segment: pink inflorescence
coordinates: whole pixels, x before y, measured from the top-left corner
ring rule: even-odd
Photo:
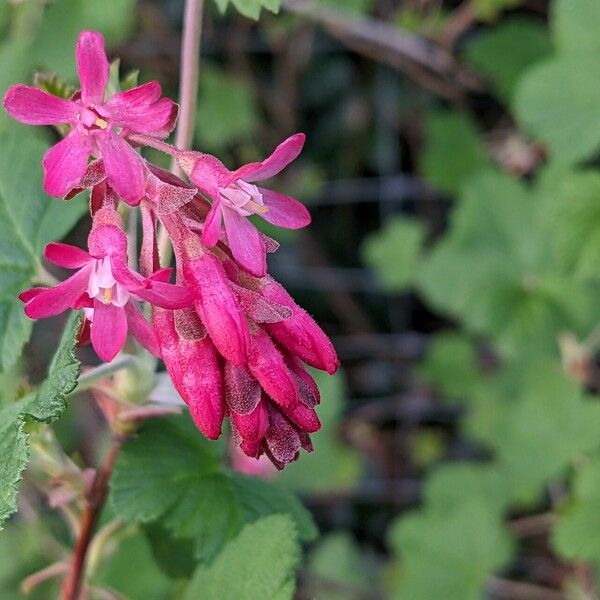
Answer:
[[[128,331],[153,354],[162,358],[176,389],[185,401],[198,428],[211,440],[220,437],[224,418],[230,418],[234,443],[248,458],[268,457],[278,469],[297,458],[301,448],[311,452],[310,434],[321,428],[315,409],[320,401],[319,390],[306,365],[334,374],[339,364],[333,344],[306,311],[297,305],[281,284],[267,274],[266,253],[276,250],[278,244],[258,231],[248,217],[254,214],[274,225],[294,229],[310,224],[310,214],[299,201],[256,184],[279,173],[301,153],[305,135],[297,133],[281,143],[267,159],[230,171],[212,155],[178,149],[162,141],[176,125],[177,105],[162,95],[157,81],[106,97],[109,68],[102,35],[84,30],[77,41],[76,56],[81,89],[67,100],[33,87],[14,85],[4,95],[4,108],[13,118],[31,125],[70,125],[67,136],[47,151],[43,160],[45,190],[51,195],[67,199],[88,188],[92,221],[87,250],[60,243],[48,244],[45,259],[76,273],[53,288],[32,288],[20,294],[28,316],[35,319],[53,316],[70,309],[84,309],[86,318],[83,331],[102,360],[111,361],[123,347]],[[138,273],[129,266],[127,240],[118,210],[120,200],[140,208],[143,231]],[[135,149],[148,145],[173,155],[188,178],[188,182],[145,161]],[[171,283],[172,269],[159,267],[156,232],[159,222],[170,237],[176,258],[175,283]],[[148,321],[137,304],[144,301],[151,306],[151,317]]]

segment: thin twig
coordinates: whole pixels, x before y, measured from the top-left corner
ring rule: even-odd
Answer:
[[[102,510],[106,498],[109,480],[119,451],[124,440],[120,437],[114,437],[104,462],[95,477],[88,495],[82,518],[80,534],[76,544],[69,573],[63,584],[62,593],[62,600],[79,600],[87,554],[97,522]]]
[[[481,90],[481,83],[472,72],[460,66],[452,54],[421,37],[403,30],[386,22],[365,17],[353,17],[342,15],[333,10],[321,9],[312,2],[304,0],[283,0],[282,6],[289,11],[302,16],[325,27],[330,34],[352,49],[401,70],[435,93],[454,100],[464,90]]]
[[[488,594],[493,598],[505,600],[565,600],[565,595],[560,591],[528,583],[504,579],[497,577],[491,577],[488,584],[487,589]]]
[[[79,378],[77,386],[69,395],[70,396],[89,389],[96,383],[101,380],[106,378],[119,371],[134,365],[138,360],[135,356],[127,354],[122,354],[110,363],[104,363],[98,366],[83,372]]]
[[[195,121],[198,89],[200,49],[202,26],[203,0],[186,0],[181,51],[179,100],[180,108],[175,144],[178,149],[189,149],[192,143]],[[159,252],[163,264],[170,262],[172,249],[169,237],[163,226],[159,232],[158,240]],[[171,164],[171,171],[178,175],[179,169],[175,157]]]

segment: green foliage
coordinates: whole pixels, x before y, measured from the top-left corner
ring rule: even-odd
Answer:
[[[204,66],[200,86],[196,127],[196,134],[203,147],[213,151],[222,151],[233,143],[247,140],[256,132],[259,122],[259,116],[258,109],[253,92],[245,82],[239,78],[228,74],[215,66]]]
[[[373,583],[371,575],[365,565],[361,553],[361,549],[350,534],[340,531],[329,535],[321,539],[318,544],[312,551],[307,562],[307,568],[310,580],[319,591],[318,600],[347,600],[348,598],[361,597],[373,589]]]
[[[425,123],[425,146],[420,158],[420,170],[429,183],[443,192],[451,195],[456,193],[468,176],[490,166],[490,162],[486,156],[485,148],[475,127],[469,119],[461,114],[445,110],[429,113]]]
[[[318,0],[316,4],[324,8],[333,9],[354,15],[365,15],[370,12],[374,4],[374,0]]]
[[[58,418],[65,406],[66,396],[76,387],[80,364],[75,356],[74,351],[81,322],[81,316],[73,312],[67,323],[55,354],[50,364],[46,378],[38,389],[12,404],[8,404],[0,410],[0,526],[16,509],[17,484],[29,458],[27,442],[28,435],[25,431],[25,423],[35,421],[49,423]]]
[[[258,20],[263,8],[273,13],[277,14],[280,8],[281,0],[215,0],[217,6],[221,13],[225,13],[230,3],[240,14],[250,19]]]
[[[271,514],[288,513],[294,521],[302,539],[309,540],[317,534],[310,516],[294,496],[264,482],[225,472],[220,466],[220,460],[214,444],[199,435],[189,417],[159,419],[146,424],[138,436],[126,444],[119,456],[111,483],[111,501],[116,512],[123,520],[143,523],[158,522],[176,538],[195,540],[195,556],[202,561],[210,561],[227,541],[234,537],[245,524]]]
[[[85,203],[74,201],[67,203],[48,198],[42,191],[42,177],[40,161],[47,146],[30,135],[0,134],[0,217],[0,295],[0,370],[6,370],[14,364],[31,332],[31,323],[23,313],[22,305],[16,296],[33,283],[40,268],[40,257],[43,247],[50,241],[59,239],[67,233],[86,209]]]
[[[419,370],[420,375],[437,390],[453,400],[464,400],[469,398],[481,382],[482,378],[477,359],[477,351],[471,340],[465,336],[457,333],[447,333],[436,335],[427,350]]]
[[[596,566],[600,565],[600,542],[595,532],[600,531],[600,512],[598,508],[600,501],[600,456],[596,454],[590,460],[579,467],[575,476],[572,497],[560,508],[558,521],[553,531],[552,539],[553,545],[559,554],[568,560],[579,561],[590,561]]]
[[[278,476],[277,480],[286,487],[300,493],[325,493],[350,488],[358,482],[363,468],[363,463],[359,453],[343,444],[339,438],[338,423],[342,413],[346,392],[342,371],[333,377],[317,371],[312,373],[320,389],[322,402],[318,407],[318,411],[322,426],[320,431],[312,435],[314,452],[303,456],[296,462],[289,464]]]
[[[394,598],[410,598],[416,600],[425,600],[431,598],[443,598],[447,600],[476,600],[482,597],[488,578],[509,560],[513,549],[512,540],[502,526],[503,503],[497,489],[499,478],[492,470],[470,466],[449,467],[426,485],[424,507],[418,512],[411,513],[398,519],[392,527],[389,536],[391,546],[400,559],[400,580],[394,591]]]
[[[597,289],[586,285],[575,283],[567,272],[559,270],[553,254],[554,228],[562,225],[553,220],[547,222],[543,204],[535,190],[502,174],[489,172],[472,178],[464,187],[459,205],[452,216],[452,226],[449,232],[425,259],[417,279],[420,291],[433,306],[460,319],[468,330],[492,336],[501,351],[509,355],[528,348],[543,352],[556,352],[556,336],[565,328],[586,331],[595,323]]]
[[[375,270],[385,289],[399,292],[412,284],[418,264],[425,235],[424,225],[418,220],[397,216],[387,222],[383,229],[367,237],[362,248],[364,260],[369,266]]]
[[[184,600],[194,600],[201,598],[208,600],[291,600],[295,587],[294,574],[300,560],[300,550],[294,521],[287,515],[274,515],[245,526],[238,536],[227,544],[211,566],[201,566],[195,574],[184,596]]]
[[[476,69],[489,78],[495,90],[505,101],[510,100],[518,80],[522,74],[534,64],[549,55],[551,51],[550,41],[545,28],[536,21],[520,18],[514,18],[503,22],[496,27],[485,31],[469,42],[465,51],[467,61]]]
[[[600,426],[600,405],[584,396],[576,383],[570,379],[554,361],[533,357],[517,360],[498,374],[477,394],[466,422],[466,429],[475,438],[493,450],[497,468],[505,478],[507,489],[513,501],[526,503],[534,501],[549,482],[563,476],[571,463],[598,445],[597,431]]]
[[[597,25],[600,8],[597,3],[586,0],[559,0],[554,5],[553,24],[555,43],[557,50],[553,58],[528,72],[519,85],[515,99],[515,113],[522,123],[531,133],[547,143],[556,162],[570,165],[595,155],[600,147],[600,86],[599,82],[600,62],[597,56],[600,45],[597,39]]]

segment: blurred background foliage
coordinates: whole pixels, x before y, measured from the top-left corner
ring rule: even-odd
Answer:
[[[206,6],[195,146],[220,155],[229,166],[260,158],[287,134],[305,130],[309,140],[300,161],[280,178],[278,185],[310,206],[314,222],[310,231],[272,233],[284,244],[269,262],[271,270],[332,335],[345,369],[333,378],[321,377],[323,430],[315,436],[315,452],[277,475],[266,469],[263,474],[278,486],[275,494],[221,466],[231,451],[191,436],[184,419],[150,426],[126,446],[113,478],[107,524],[118,515],[118,533],[99,549],[93,581],[128,598],[283,598],[292,596],[293,580],[259,572],[269,562],[298,573],[297,598],[341,599],[467,600],[485,597],[515,600],[590,600],[599,597],[600,539],[600,376],[599,364],[600,250],[600,0],[284,0],[279,14],[275,0],[260,3],[255,0],[218,0]],[[102,30],[124,73],[140,68],[142,80],[157,78],[171,97],[177,94],[179,41],[183,6],[182,0],[0,0],[0,90],[48,69],[74,80],[73,44],[81,28]],[[0,597],[17,598],[24,577],[65,555],[69,532],[26,476],[19,512],[0,536]],[[28,385],[15,361],[30,332],[11,299],[36,274],[36,261],[24,253],[22,275],[5,283],[0,306],[8,316],[0,335],[3,398]],[[49,131],[27,132],[1,114],[0,132],[20,131],[21,142],[0,150],[0,196],[16,195],[14,168],[39,188],[39,155]],[[92,404],[72,401],[56,432],[76,463],[92,460],[104,449],[105,435]],[[44,371],[58,326],[50,323],[27,347],[26,361],[35,377]],[[70,205],[60,229],[48,232],[39,220],[31,230],[35,254],[47,240],[66,233],[83,213]],[[234,577],[237,559],[259,550],[256,585],[249,593]],[[31,591],[31,598],[53,598],[52,580]],[[315,540],[314,524],[288,492],[295,491],[313,515],[321,535]],[[171,465],[164,473],[152,466],[152,452]],[[68,235],[82,244],[86,229],[82,224]],[[300,561],[299,541],[307,551]]]

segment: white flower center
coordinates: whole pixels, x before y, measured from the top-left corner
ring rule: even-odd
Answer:
[[[264,201],[261,193],[256,186],[239,179],[225,188],[220,189],[222,203],[233,209],[243,216],[248,216],[252,214],[267,212],[268,208],[264,205]]]
[[[88,293],[91,298],[96,298],[104,304],[112,304],[118,307],[123,307],[129,299],[129,291],[116,281],[112,273],[111,260],[108,255],[102,259],[96,259],[88,283]]]

